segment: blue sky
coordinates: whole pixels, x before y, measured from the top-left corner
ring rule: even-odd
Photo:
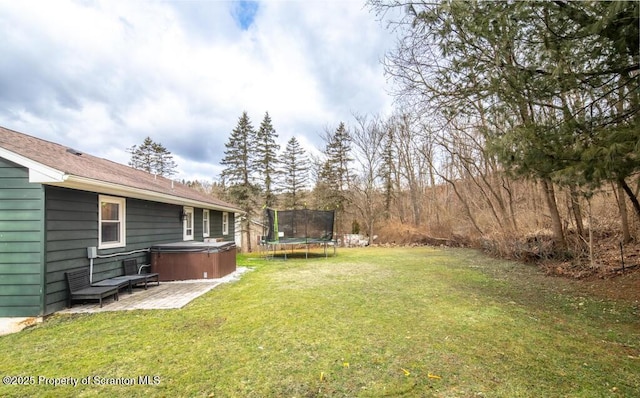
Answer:
[[[218,176],[225,144],[241,113],[246,110],[256,127],[268,110],[282,146],[294,135],[309,152],[322,147],[321,136],[326,129],[334,130],[340,122],[353,123],[352,113],[388,115],[393,107],[381,61],[394,42],[394,37],[360,1],[348,0],[309,1],[289,0],[246,2],[198,0],[140,1],[114,0],[76,1],[70,0],[0,1],[0,125],[125,164],[130,159],[126,149],[150,136],[172,152],[178,165],[178,178],[212,180]]]
[[[256,13],[259,7],[259,3],[256,1],[238,1],[235,5],[233,15],[239,25],[241,29],[246,30],[253,24]]]

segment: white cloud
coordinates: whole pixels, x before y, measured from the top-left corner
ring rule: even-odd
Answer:
[[[252,24],[244,31],[234,17],[235,4],[228,2],[194,1],[183,2],[121,1],[43,1],[0,2],[0,91],[0,125],[77,148],[95,155],[126,163],[128,159],[127,148],[149,136],[166,146],[174,155],[181,173],[178,178],[214,179],[219,172],[225,144],[241,113],[246,109],[255,127],[259,126],[266,110],[270,113],[282,147],[295,134],[308,151],[321,145],[320,135],[325,128],[336,128],[340,121],[350,122],[352,113],[388,113],[392,102],[385,92],[385,81],[379,61],[392,43],[392,37],[358,1],[278,1],[260,2]]]

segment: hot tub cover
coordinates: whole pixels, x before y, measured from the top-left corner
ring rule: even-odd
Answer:
[[[154,245],[150,247],[151,252],[166,253],[191,252],[207,252],[211,253],[227,251],[235,248],[235,242],[210,242],[188,241],[184,241],[182,242],[166,243]]]

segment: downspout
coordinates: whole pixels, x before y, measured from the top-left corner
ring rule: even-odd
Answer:
[[[40,316],[46,315],[47,288],[47,263],[46,242],[47,238],[46,209],[46,190],[45,186],[41,184],[41,190],[42,194],[41,198],[40,215],[41,222],[40,225],[41,231],[40,254],[41,252],[40,263],[41,278],[40,287],[40,308],[39,310]]]

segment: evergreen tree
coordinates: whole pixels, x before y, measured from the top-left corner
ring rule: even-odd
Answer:
[[[221,174],[222,179],[228,187],[238,186],[247,187],[252,185],[253,178],[256,137],[256,133],[246,112],[243,112],[238,121],[237,126],[233,129],[228,141],[225,145],[225,155],[221,162],[224,168]]]
[[[309,160],[304,150],[300,145],[296,137],[292,137],[287,143],[285,150],[282,156],[282,173],[284,177],[282,187],[285,197],[285,207],[293,209],[299,207],[303,204],[303,199],[302,194],[306,188],[309,177]]]
[[[162,144],[154,142],[150,137],[146,137],[141,146],[134,145],[126,150],[132,155],[128,165],[134,168],[165,177],[169,177],[176,174],[177,165],[173,159],[171,152],[166,149]]]
[[[318,173],[318,180],[316,184],[315,191],[321,204],[326,208],[336,210],[336,226],[338,232],[342,229],[343,214],[349,201],[349,191],[348,193],[350,179],[349,164],[353,160],[350,156],[351,146],[351,138],[343,122],[341,122],[336,130],[333,134],[328,134],[324,151],[324,160]]]
[[[343,122],[341,122],[335,132],[329,136],[325,148],[324,153],[326,160],[320,175],[320,177],[328,183],[336,196],[336,202],[334,203],[337,207],[341,207],[345,201],[341,194],[347,190],[350,177],[349,168],[349,163],[353,160],[350,156],[351,148],[351,138]]]
[[[256,143],[256,133],[246,112],[243,112],[239,119],[236,127],[232,132],[226,145],[225,155],[221,162],[224,168],[221,174],[221,179],[228,190],[229,197],[246,213],[242,220],[242,229],[247,237],[247,250],[251,252],[251,246],[250,221],[256,207],[257,198],[259,195],[259,187],[254,183]]]
[[[395,166],[395,161],[396,157],[393,145],[394,145],[394,129],[390,124],[386,126],[386,133],[383,141],[382,164],[380,170],[380,176],[383,180],[384,194],[384,218],[389,220],[390,216],[391,205],[394,193],[394,185],[393,174]]]
[[[267,111],[257,133],[256,157],[255,160],[255,169],[263,182],[265,207],[274,207],[276,198],[274,191],[274,186],[278,176],[278,161],[277,154],[280,148],[276,142],[277,134],[272,125],[271,119]]]
[[[169,151],[160,143],[153,143],[153,150],[155,154],[155,173],[162,176],[168,177],[174,175],[176,172],[177,165],[173,159],[173,157]]]

